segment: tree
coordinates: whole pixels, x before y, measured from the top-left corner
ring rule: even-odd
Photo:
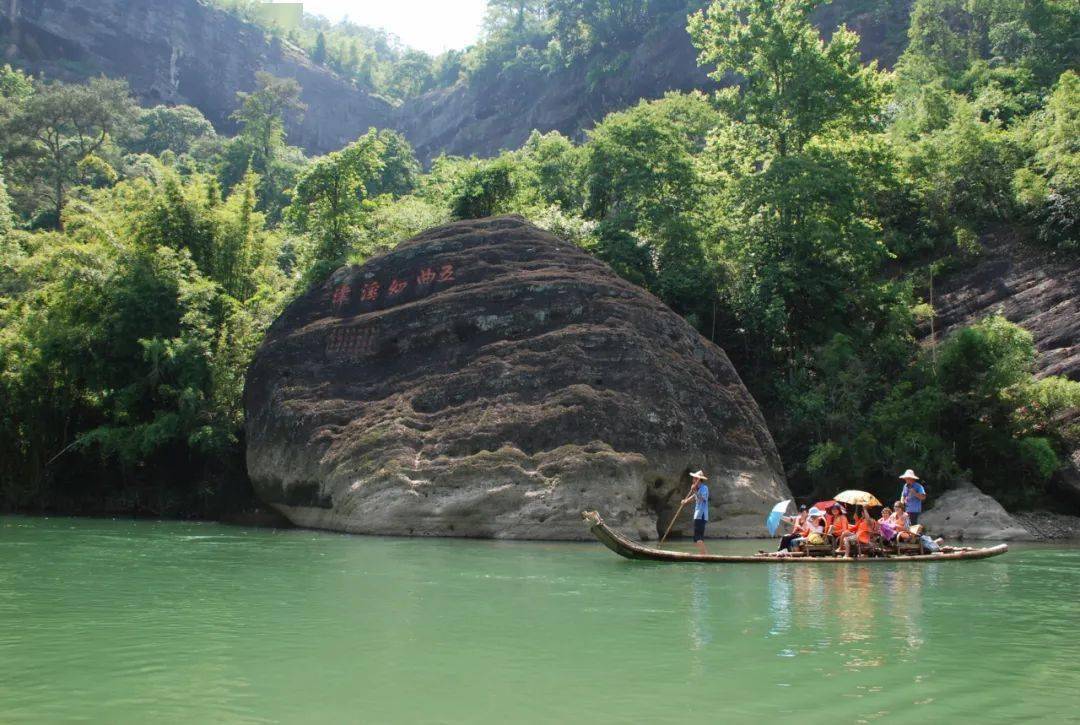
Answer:
[[[1080,252],[1080,75],[1069,70],[1061,76],[1043,110],[1033,116],[1028,123],[1018,129],[1021,139],[1030,149],[1031,160],[1016,173],[1013,184],[1017,197],[1037,226],[1040,241]]]
[[[314,260],[323,269],[335,266],[344,260],[357,236],[357,230],[361,220],[367,184],[376,179],[384,167],[379,155],[382,147],[376,132],[372,129],[367,134],[343,149],[315,160],[298,179],[291,204],[285,215],[295,229],[308,233],[316,240]]]
[[[513,180],[514,165],[510,158],[503,156],[490,161],[473,161],[470,165],[457,179],[450,200],[452,214],[457,219],[470,219],[481,218],[505,212],[506,206],[513,197],[516,191]]]
[[[9,197],[4,179],[2,165],[0,165],[0,239],[10,231],[13,225],[13,220]]]
[[[624,46],[638,38],[658,21],[658,16],[665,14],[686,14],[692,7],[700,7],[700,3],[693,0],[547,0],[546,11],[553,27],[555,35],[566,52],[573,56],[587,55],[598,49],[604,50]]]
[[[629,279],[645,286],[681,313],[695,313],[699,321],[711,305],[717,282],[711,265],[706,263],[698,214],[703,186],[695,156],[703,149],[708,132],[719,120],[703,94],[670,94],[660,101],[642,102],[629,110],[611,114],[589,134],[584,171],[587,192],[586,213],[601,222],[598,253]]]
[[[33,94],[34,88],[32,79],[20,70],[14,69],[9,65],[5,65],[0,68],[0,124],[6,123],[13,117],[21,104]]]
[[[47,200],[51,207],[54,227],[63,228],[63,214],[69,187],[81,180],[80,163],[99,152],[113,137],[126,132],[136,118],[136,107],[130,96],[126,82],[98,78],[90,80],[87,84],[69,85],[55,82],[41,85],[22,105],[10,125],[17,140],[9,158],[19,164],[20,177],[30,183],[35,177],[48,180]]]
[[[364,180],[366,196],[372,198],[385,194],[400,196],[407,194],[415,189],[422,170],[411,145],[401,132],[390,130],[376,130],[375,138],[382,169],[375,175]]]
[[[391,67],[386,79],[386,90],[395,97],[404,99],[418,96],[432,87],[434,62],[430,55],[416,50],[408,50]]]
[[[317,35],[315,47],[312,53],[312,61],[318,65],[324,65],[326,61],[327,57],[326,37],[324,32],[319,31]]]
[[[537,27],[544,21],[546,8],[544,0],[488,0],[484,24],[485,31],[489,35],[508,34],[511,39],[520,40],[525,37],[528,29]]]
[[[286,121],[301,117],[307,106],[300,101],[301,87],[296,80],[276,77],[260,70],[256,75],[256,90],[252,92],[237,92],[240,107],[231,116],[241,126],[241,136],[251,145],[253,169],[264,174],[278,157],[285,145]]]
[[[709,76],[721,83],[733,75],[739,84],[718,93],[719,107],[735,120],[748,124],[760,135],[773,156],[797,155],[814,136],[833,130],[861,131],[871,127],[881,101],[882,88],[874,67],[861,65],[858,49],[858,36],[842,27],[826,43],[810,21],[810,15],[823,0],[716,0],[706,9],[691,16],[688,29],[699,52],[699,63],[715,65]]]
[[[215,138],[216,134],[212,125],[198,109],[191,106],[182,105],[173,107],[160,105],[140,112],[139,121],[141,136],[131,146],[132,151],[152,154],[156,156],[166,151],[171,151],[176,154],[183,154],[189,152],[195,143],[202,140]]]

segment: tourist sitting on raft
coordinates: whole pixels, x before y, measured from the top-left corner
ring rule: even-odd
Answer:
[[[804,535],[796,538],[791,542],[790,551],[798,548],[805,544],[815,545],[821,545],[826,543],[825,535],[826,527],[825,517],[820,511],[812,510],[808,515],[806,523],[804,527],[805,531]]]
[[[827,525],[826,532],[826,537],[831,540],[834,544],[838,544],[849,531],[851,527],[845,511],[841,505],[834,503],[830,508],[826,520]]]
[[[844,536],[836,553],[841,554],[846,558],[852,558],[852,551],[857,555],[861,552],[865,553],[869,551],[872,537],[878,533],[878,522],[872,518],[867,508],[861,505],[856,508],[855,521],[852,531]]]
[[[809,533],[808,518],[808,511],[806,505],[800,506],[798,515],[794,517],[788,516],[781,517],[781,521],[792,525],[792,531],[781,538],[777,551],[781,552],[793,550],[793,542],[796,540],[805,536]]]

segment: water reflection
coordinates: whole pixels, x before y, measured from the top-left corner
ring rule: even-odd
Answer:
[[[925,643],[924,586],[928,580],[932,585],[938,575],[933,567],[887,567],[857,564],[832,566],[770,567],[768,580],[770,628],[767,635],[784,637],[784,644],[777,652],[778,656],[789,657],[831,650],[843,652],[845,669],[853,671],[882,666],[888,660],[913,661],[916,653]]]
[[[704,650],[712,640],[712,634],[709,625],[708,609],[709,611],[708,590],[705,571],[700,570],[693,573],[690,585],[690,616],[688,620],[690,630],[689,634],[692,649],[696,651]]]

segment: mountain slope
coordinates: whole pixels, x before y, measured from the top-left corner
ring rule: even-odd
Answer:
[[[4,0],[0,17],[0,48],[4,48],[8,61],[50,78],[77,80],[101,74],[128,80],[136,97],[145,105],[186,103],[198,107],[220,132],[235,129],[229,116],[236,107],[236,92],[253,90],[257,70],[295,79],[303,86],[302,100],[309,106],[304,118],[289,129],[290,141],[312,152],[327,152],[341,147],[373,126],[386,127],[394,124],[394,108],[386,102],[363,92],[332,73],[312,63],[302,52],[267,36],[261,29],[196,0]]]
[[[610,50],[605,57],[586,58],[552,74],[537,72],[530,75],[516,69],[499,72],[495,78],[472,82],[462,81],[450,88],[437,89],[403,105],[397,125],[413,143],[422,159],[429,160],[440,153],[487,156],[520,146],[534,128],[546,132],[554,129],[576,139],[607,114],[637,103],[641,99],[656,99],[668,91],[709,90],[718,86],[697,63],[697,53],[686,29],[686,19],[676,14],[626,48]],[[840,0],[819,10],[817,23],[826,33],[843,23],[860,33],[863,59],[892,67],[905,45],[909,12],[913,0]],[[607,64],[606,73],[594,74],[593,69]]]
[[[338,149],[373,126],[403,130],[425,162],[442,153],[485,156],[519,146],[534,128],[544,131],[557,130],[576,138],[608,113],[673,90],[716,87],[697,63],[684,18],[677,14],[627,47],[609,49],[606,55],[583,58],[554,73],[515,67],[430,92],[397,108],[310,61],[302,51],[267,35],[259,28],[200,0],[4,0],[0,4],[0,44],[7,61],[50,78],[77,80],[101,74],[126,79],[143,105],[188,103],[200,109],[219,131],[234,131],[229,115],[236,108],[236,92],[252,90],[257,70],[299,80],[308,109],[303,119],[290,128],[290,141],[315,154]],[[863,56],[891,66],[903,46],[911,0],[839,0],[819,11],[819,25],[828,31],[844,21],[863,35]]]

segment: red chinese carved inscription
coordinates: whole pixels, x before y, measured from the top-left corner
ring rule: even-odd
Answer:
[[[351,296],[351,285],[345,284],[338,287],[335,291],[332,298],[332,303],[335,310],[339,311],[347,305]]]
[[[378,281],[371,281],[364,285],[361,291],[361,301],[373,301],[377,300],[381,286]]]

